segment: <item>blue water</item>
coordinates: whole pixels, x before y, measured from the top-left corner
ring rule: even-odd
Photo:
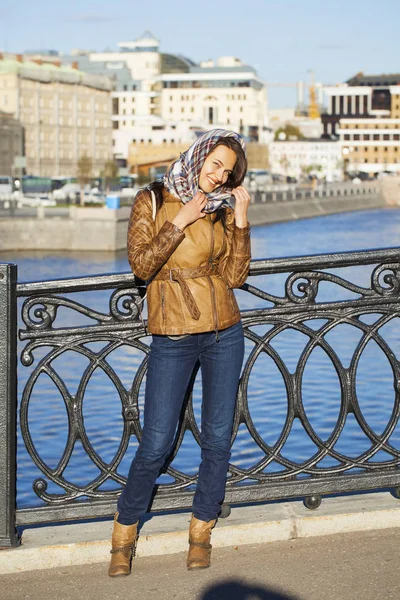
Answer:
[[[252,228],[252,255],[255,259],[400,246],[400,211],[395,209],[352,213]],[[124,345],[112,351],[92,373],[83,394],[83,412],[86,434],[91,445],[106,464],[112,462],[119,447],[123,430],[120,398],[113,383],[102,368],[111,365],[127,393],[145,354],[140,350]],[[51,469],[56,469],[68,438],[68,421],[63,397],[48,373],[42,372],[33,387],[28,410],[28,421],[33,443],[40,458]],[[20,282],[129,271],[125,253],[9,253],[1,254],[1,262],[17,262]],[[286,389],[282,375],[272,357],[261,352],[253,365],[248,386],[249,412],[260,438],[272,447],[281,436],[287,415]],[[339,380],[331,359],[320,347],[315,347],[309,356],[302,379],[303,405],[311,427],[322,440],[328,439],[338,419],[341,399]],[[382,434],[390,418],[394,405],[393,375],[387,358],[374,340],[370,340],[362,353],[357,370],[356,389],[361,410],[368,425],[378,434]],[[32,489],[33,480],[43,476],[26,451],[20,434],[18,440],[18,503],[20,507],[39,505],[40,501]],[[309,341],[309,335],[292,327],[275,335],[270,344],[285,363],[289,373],[294,373],[300,356]],[[79,383],[89,360],[72,350],[51,361],[51,367],[62,379],[71,397],[77,393]],[[360,329],[349,324],[341,324],[325,334],[325,338],[335,352],[344,368],[348,367],[362,333]],[[317,448],[296,419],[281,451],[282,458],[289,460],[292,468],[312,456]],[[78,440],[63,475],[64,479],[83,486],[93,481],[101,472],[86,455]],[[264,455],[242,423],[233,447],[232,464],[247,470],[263,459]],[[334,450],[356,457],[371,447],[371,443],[350,414]],[[186,432],[182,446],[172,466],[186,474],[196,474],[201,453],[190,432]],[[75,294],[68,296],[97,311],[108,313],[109,292],[99,291]],[[250,283],[277,296],[284,296],[284,275],[252,278]],[[400,354],[399,318],[380,328],[380,333],[398,360]],[[372,267],[367,266],[334,271],[357,285],[369,287]],[[67,308],[60,308],[55,327],[92,324],[93,320]],[[19,396],[40,360],[52,349],[48,346],[34,350],[34,363],[29,368],[19,364]],[[320,298],[337,299],[356,297],[352,293],[332,284],[323,283],[320,292]],[[237,295],[241,308],[266,307],[269,303],[238,290]],[[133,437],[118,469],[119,475],[126,475],[137,443]],[[201,385],[197,377],[193,396],[196,421],[200,423]],[[259,469],[265,473],[276,473],[286,468],[274,460]],[[336,458],[326,457],[319,463],[318,468],[338,466]],[[400,432],[397,426],[389,439],[395,448],[400,447]],[[314,319],[306,324],[317,332],[327,321]],[[98,352],[107,345],[105,341],[87,345],[88,351]],[[391,460],[389,454],[379,450],[370,461]],[[49,481],[47,494],[64,493],[59,486]],[[260,337],[271,329],[271,325],[251,328]],[[106,481],[99,489],[110,490],[118,488],[118,483]],[[371,324],[381,315],[364,315],[361,321]],[[254,346],[253,342],[246,341],[246,361]],[[162,475],[159,482],[172,483],[172,477]],[[143,380],[138,404],[143,407]]]

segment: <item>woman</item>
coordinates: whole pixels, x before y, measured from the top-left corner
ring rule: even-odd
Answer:
[[[237,391],[244,351],[244,339],[239,310],[232,288],[241,286],[247,278],[250,260],[250,228],[247,221],[247,211],[250,199],[247,190],[241,186],[247,169],[245,146],[242,137],[233,132],[217,129],[205,133],[173,164],[162,182],[156,182],[138,193],[132,209],[128,233],[128,257],[133,273],[148,283],[148,330],[153,336],[149,358],[145,398],[143,434],[115,515],[109,576],[129,575],[132,552],[136,543],[138,522],[148,507],[155,482],[170,453],[186,391],[196,363],[200,361],[203,393],[201,435],[201,459],[189,533],[188,569],[206,568],[210,565],[210,537],[222,504],[230,455],[231,437]],[[236,201],[234,211],[227,202],[233,195]]]

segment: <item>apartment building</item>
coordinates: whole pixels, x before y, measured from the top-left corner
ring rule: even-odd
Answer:
[[[46,61],[41,58],[33,59],[29,56],[0,54],[0,109],[19,121],[25,130],[26,173],[43,176],[76,176],[78,159],[84,155],[92,158],[93,174],[97,175],[112,156],[111,96],[112,82],[103,75],[91,75],[78,70],[77,65],[69,66],[62,65],[60,61]]]
[[[362,171],[372,173],[387,171],[400,172],[400,74],[386,75],[365,75],[359,73],[344,84],[325,88],[325,92],[328,98],[328,109],[326,114],[322,115],[325,137],[333,135],[339,138],[342,149],[342,158],[345,171]]]
[[[319,178],[323,178],[330,182],[335,181],[340,181],[342,178],[342,165],[341,161],[342,153],[342,149],[339,141],[325,139],[303,139],[301,140],[278,140],[270,143],[269,152],[270,168],[272,172],[299,179],[308,175],[312,174]]]

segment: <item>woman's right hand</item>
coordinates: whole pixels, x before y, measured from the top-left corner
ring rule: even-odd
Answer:
[[[196,221],[200,218],[204,218],[206,215],[206,213],[202,212],[207,203],[207,198],[203,192],[198,191],[191,201],[186,202],[182,207],[176,216],[172,221],[173,224],[181,230],[183,231],[187,226]]]

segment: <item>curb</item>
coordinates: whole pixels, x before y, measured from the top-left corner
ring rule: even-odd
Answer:
[[[220,519],[212,535],[212,543],[214,548],[252,544],[259,544],[351,532],[400,527],[400,503],[386,492],[323,499],[320,509],[311,512],[298,501],[234,507],[228,519]],[[113,522],[101,522],[56,526],[24,530],[21,547],[1,550],[0,575],[35,570],[107,562],[109,558],[110,541]],[[187,535],[190,513],[184,513],[152,516],[141,528],[136,557],[155,556],[185,552],[187,548]]]

